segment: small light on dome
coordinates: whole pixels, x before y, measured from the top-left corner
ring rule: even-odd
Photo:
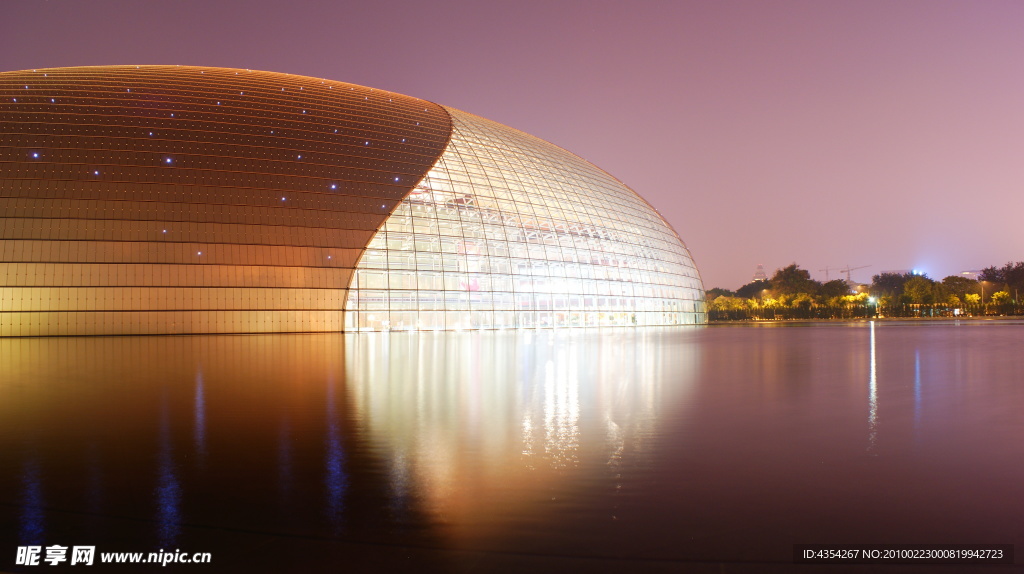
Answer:
[[[169,164],[172,163],[172,158],[168,157],[169,158],[165,158],[165,163]]]
[[[331,188],[332,190],[337,188],[336,184],[331,184],[330,188]]]
[[[97,177],[100,173],[97,169],[95,172],[94,170],[94,175],[97,175]]]
[[[38,152],[35,152],[32,154],[33,158],[38,158],[39,156]]]

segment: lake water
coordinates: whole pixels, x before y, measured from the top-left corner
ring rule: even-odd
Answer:
[[[420,571],[812,571],[792,563],[794,543],[917,543],[1024,544],[1024,323],[970,322],[749,325],[636,330],[17,339],[0,342],[0,570],[52,572],[59,568],[15,565],[17,546],[92,545],[102,552],[210,552],[210,566],[174,564],[153,571],[372,571],[395,568]],[[140,571],[140,567],[96,565],[84,570]]]

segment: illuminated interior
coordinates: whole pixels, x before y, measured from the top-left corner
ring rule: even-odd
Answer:
[[[447,148],[426,176],[399,205],[370,242],[356,270],[346,309],[346,328],[362,330],[448,330],[535,327],[658,326],[702,323],[706,321],[700,278],[686,246],[650,205],[616,179],[575,155],[533,136],[461,111],[445,108],[452,116],[452,136]]]

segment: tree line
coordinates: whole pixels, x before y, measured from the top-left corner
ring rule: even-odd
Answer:
[[[1001,267],[991,266],[981,271],[978,279],[955,275],[936,281],[925,274],[909,273],[883,273],[873,276],[871,285],[852,286],[840,278],[822,283],[811,278],[809,272],[795,264],[776,270],[771,279],[751,282],[733,291],[715,287],[707,291],[709,321],[830,318],[849,319],[867,317],[928,317],[1024,314],[1019,298],[1024,292],[1024,262],[1010,262]]]

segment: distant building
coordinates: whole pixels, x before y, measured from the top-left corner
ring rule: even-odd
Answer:
[[[760,282],[764,281],[765,282],[769,280],[765,272],[762,264],[758,264],[755,272],[753,276],[752,282]]]
[[[977,270],[971,271],[963,271],[958,274],[959,277],[961,277],[972,280],[977,281],[980,279],[981,271]]]

